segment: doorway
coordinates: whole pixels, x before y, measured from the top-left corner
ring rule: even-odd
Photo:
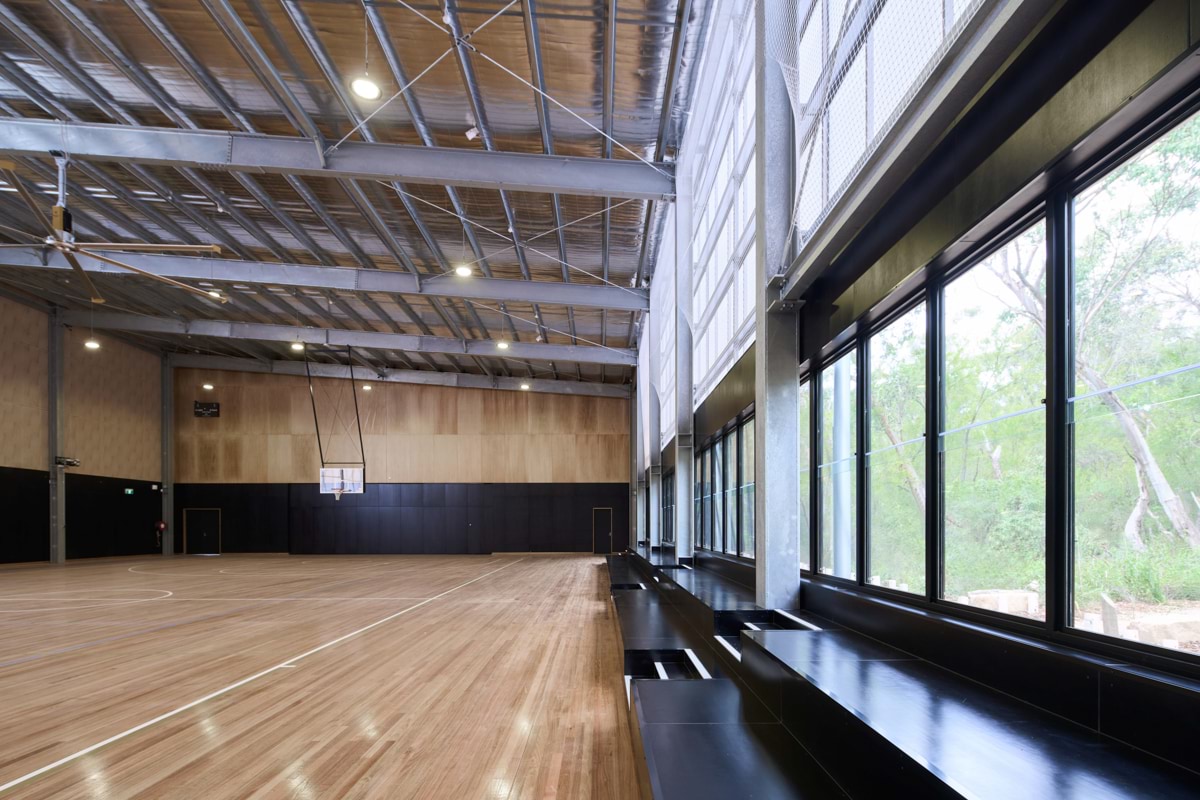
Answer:
[[[593,507],[592,512],[593,540],[593,553],[600,554],[605,554],[613,552],[613,509],[609,507]]]
[[[183,541],[185,554],[210,555],[221,554],[221,510],[217,508],[184,508],[183,513]]]

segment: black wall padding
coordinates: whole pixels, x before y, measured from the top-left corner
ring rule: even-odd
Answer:
[[[73,474],[66,474],[66,558],[105,557],[150,554],[161,552],[154,524],[160,519],[162,497],[157,485],[151,482]],[[48,500],[42,506],[43,517],[48,513]],[[133,494],[126,494],[126,489],[133,489]]]
[[[288,552],[288,506],[289,484],[175,484],[174,519],[172,529],[175,541],[174,553],[183,553],[183,508],[221,508],[221,544],[223,552]]]
[[[0,563],[36,561],[49,560],[49,492],[48,473],[44,471],[0,467],[0,508],[4,509],[0,515]]]
[[[344,495],[340,501],[319,492],[316,484],[267,485],[249,484],[181,484],[176,486],[176,552],[182,552],[182,511],[186,507],[222,508],[222,548],[224,552],[289,552],[299,554],[457,554],[503,552],[592,552],[592,508],[612,508],[614,551],[628,547],[628,484],[377,484],[367,483],[363,495]],[[608,551],[602,541],[596,549]]]

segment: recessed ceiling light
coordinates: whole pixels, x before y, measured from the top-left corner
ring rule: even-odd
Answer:
[[[509,347],[509,343],[503,340],[499,340],[496,345],[498,349],[503,350],[507,350]]]
[[[365,74],[353,80],[351,84],[352,91],[358,96],[363,99],[370,100],[377,100],[381,95],[381,90],[379,86]]]
[[[520,385],[520,389],[523,390],[529,390],[531,386],[527,383],[523,383],[521,384]]]
[[[454,272],[460,277],[472,277],[473,271],[470,266],[464,264],[456,267]]]
[[[96,350],[100,349],[100,345],[99,341],[93,338],[89,338],[84,344],[85,348],[92,350]]]
[[[369,384],[364,384],[362,387],[363,391],[371,391],[373,387]]]
[[[291,350],[299,352],[304,350],[304,344],[301,342],[293,342],[291,345]]]
[[[210,383],[206,383],[202,385],[202,389],[206,391],[210,391],[214,389],[214,385]]]

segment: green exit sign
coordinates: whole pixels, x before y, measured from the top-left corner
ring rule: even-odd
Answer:
[[[133,495],[134,493],[134,489],[132,488],[125,488],[124,490],[124,494],[127,495]]]

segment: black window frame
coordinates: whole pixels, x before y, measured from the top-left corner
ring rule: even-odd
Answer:
[[[706,476],[710,486],[711,495],[714,499],[706,515],[701,503],[701,516],[707,527],[702,530],[698,528],[694,547],[713,557],[722,558],[753,566],[756,562],[755,558],[741,555],[744,532],[742,528],[742,495],[740,488],[743,482],[745,468],[740,457],[741,438],[744,425],[753,423],[755,406],[751,405],[727,422],[696,449],[696,457],[700,463],[709,465],[707,472],[711,472],[716,450],[723,447],[726,440],[731,440],[733,448],[738,452],[736,486],[732,500],[736,504],[735,521],[737,526],[735,552],[725,552],[728,512],[723,503],[719,504],[714,500],[718,492],[725,494],[725,472],[728,468],[728,464],[723,465],[721,486],[714,485],[712,474]],[[715,523],[718,505],[721,506],[722,523],[719,530]],[[720,540],[716,538],[717,529],[721,532]]]
[[[977,226],[986,235],[967,237],[930,263],[811,356],[802,355],[797,382],[809,383],[809,566],[800,570],[801,583],[836,586],[864,595],[1093,654],[1200,679],[1200,655],[1071,627],[1074,557],[1074,460],[1070,400],[1073,381],[1075,332],[1073,324],[1074,261],[1072,205],[1074,198],[1200,110],[1200,69],[1192,65],[1192,74],[1150,88],[1092,136],[1093,141],[1062,159]],[[948,283],[997,251],[1040,219],[1045,219],[1047,267],[1046,436],[1046,612],[1044,622],[962,605],[941,598],[944,581],[943,489],[941,428],[945,413],[945,366],[943,289]],[[819,523],[822,512],[818,472],[821,426],[821,376],[826,368],[852,348],[858,348],[858,437],[861,446],[869,402],[869,359],[864,363],[871,337],[921,301],[926,302],[926,488],[926,591],[924,596],[867,583],[865,564],[869,521],[863,511],[868,489],[864,480],[865,452],[860,445],[856,453],[857,499],[856,542],[859,571],[854,580],[821,573]]]

